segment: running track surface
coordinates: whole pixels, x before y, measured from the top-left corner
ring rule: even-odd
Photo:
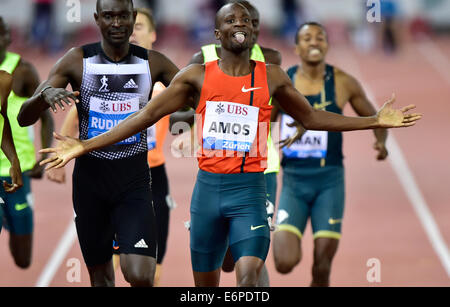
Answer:
[[[444,265],[448,263],[448,246],[450,242],[450,212],[448,208],[450,193],[447,185],[450,181],[450,145],[448,141],[450,105],[450,38],[435,38],[430,42],[407,43],[397,55],[389,57],[377,52],[368,54],[360,53],[344,45],[331,46],[327,60],[358,78],[379,107],[395,91],[398,107],[413,103],[425,116],[414,128],[390,130],[390,138],[394,137],[410,170],[417,187],[441,236],[441,253],[437,252],[434,244],[422,222],[424,218],[413,209],[413,200],[417,195],[410,185],[404,188],[390,161],[378,162],[375,158],[376,153],[372,148],[374,138],[371,131],[353,132],[344,134],[344,148],[346,171],[346,204],[342,239],[333,264],[331,286],[450,286],[450,272],[445,270]],[[89,286],[89,278],[84,265],[77,240],[66,240],[66,249],[61,249],[60,262],[50,262],[65,232],[73,221],[71,197],[71,173],[73,166],[73,161],[68,166],[66,184],[60,185],[47,180],[33,181],[32,185],[35,201],[35,234],[32,266],[26,271],[15,267],[8,248],[8,233],[4,230],[0,237],[0,286],[36,286],[39,280],[43,286]],[[171,193],[178,206],[171,214],[169,240],[160,286],[193,286],[189,248],[189,235],[182,222],[189,220],[189,203],[197,171],[197,164],[194,158],[174,158],[171,154],[169,145],[174,137],[168,136],[166,143],[166,166],[170,182]],[[271,249],[266,262],[269,272],[272,286],[307,286],[310,282],[313,246],[309,224],[302,245],[304,253],[302,262],[288,275],[280,275],[274,267]],[[39,56],[25,52],[23,57],[36,65],[42,79],[46,78],[51,67],[59,56]],[[170,42],[157,47],[180,67],[185,65],[195,50],[168,48]],[[282,52],[284,69],[296,63],[297,59],[292,50],[279,42],[261,41],[262,45],[274,47]],[[368,261],[373,258],[380,260],[381,281],[372,283],[367,280]],[[70,282],[66,279],[75,258],[81,262],[80,281]],[[222,273],[221,286],[235,286],[234,273]],[[116,275],[116,286],[127,286],[119,270]],[[57,132],[65,115],[61,112],[55,115]],[[348,105],[344,112],[348,116],[353,114]],[[281,177],[280,173],[278,179],[280,192]]]

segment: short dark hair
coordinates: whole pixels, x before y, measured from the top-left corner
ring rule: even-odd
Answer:
[[[219,21],[218,16],[219,18],[219,12],[226,6],[234,4],[237,4],[243,7],[248,10],[250,9],[246,6],[246,3],[248,3],[249,7],[253,8],[259,15],[259,13],[248,1],[238,0],[232,0],[230,1],[229,1],[224,5],[216,12],[215,19],[215,28],[218,29],[219,25]]]
[[[136,8],[137,13],[144,15],[148,19],[150,26],[150,32],[154,31],[156,30],[156,26],[153,15],[152,10],[148,8]]]
[[[96,5],[96,10],[98,14],[100,11],[100,4],[102,0],[97,0]],[[121,1],[126,1],[131,4],[132,8],[134,8],[133,0],[123,0]]]
[[[320,27],[327,35],[327,32],[324,26],[318,22],[310,21],[309,21],[300,25],[295,33],[295,44],[297,45],[299,41],[298,35],[302,28],[306,26],[315,26]]]
[[[259,15],[259,11],[255,8],[255,6],[248,1],[246,0],[229,0],[228,3],[236,3],[240,4],[244,6],[249,10],[253,10],[254,11]]]

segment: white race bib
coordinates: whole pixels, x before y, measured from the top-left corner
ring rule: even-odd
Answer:
[[[156,146],[156,125],[152,125],[151,127],[147,128],[147,140],[148,150],[151,150],[155,148]]]
[[[258,122],[259,108],[238,103],[228,102],[207,101],[205,115],[203,130],[203,148],[213,150],[229,150],[243,152],[249,152],[256,137],[258,126]]]
[[[291,146],[283,148],[283,153],[286,157],[291,158],[326,158],[328,141],[328,131],[321,131],[307,130],[303,135],[301,139],[294,142]],[[283,114],[282,118],[281,137],[282,140],[287,138],[295,133],[297,128],[286,126],[294,121],[289,115]]]
[[[130,115],[138,111],[139,109],[139,98],[132,98],[128,100],[120,101],[106,101],[95,97],[91,97],[90,102],[89,119],[88,138],[92,138],[110,130]],[[128,145],[138,143],[140,140],[140,133],[136,134],[129,138],[118,143],[115,145]]]

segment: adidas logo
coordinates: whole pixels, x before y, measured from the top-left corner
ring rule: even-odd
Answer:
[[[132,88],[137,89],[138,87],[138,86],[133,79],[131,79],[122,87],[126,89],[130,89]]]
[[[148,246],[145,242],[144,239],[142,239],[133,246],[136,248],[148,248]]]

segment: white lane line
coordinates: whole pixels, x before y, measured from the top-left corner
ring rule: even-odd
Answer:
[[[450,279],[450,251],[428,206],[410,168],[407,163],[402,151],[391,129],[386,144],[389,151],[389,161],[399,180],[404,190],[406,195],[410,202],[433,248],[446,272]],[[366,91],[367,95],[371,102],[375,104],[379,108],[376,104],[376,98],[368,82],[363,79],[359,65],[352,55],[347,53],[345,58],[354,69],[356,75]]]
[[[35,286],[38,287],[48,287],[57,271],[73,244],[76,238],[76,227],[72,219],[65,232],[59,242],[56,248],[51,257],[47,263],[40,276]]]

